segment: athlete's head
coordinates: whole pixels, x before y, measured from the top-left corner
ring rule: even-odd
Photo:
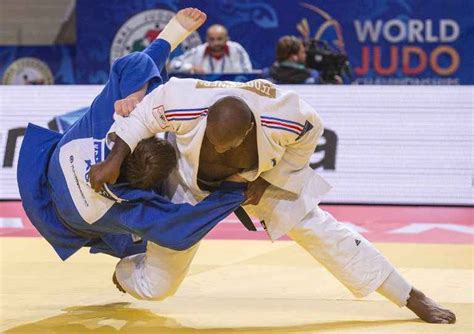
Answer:
[[[120,178],[132,186],[130,187],[144,189],[152,189],[156,187],[169,176],[172,170],[176,167],[177,161],[175,150],[171,144],[165,140],[152,137],[139,142],[133,153],[129,154],[122,165],[121,169]]]
[[[205,135],[208,141],[213,145],[216,152],[223,153],[242,144],[244,140],[254,127],[254,123],[252,113],[247,104],[241,99],[237,97],[229,96],[220,99],[211,106],[208,110],[208,115],[206,131]]]

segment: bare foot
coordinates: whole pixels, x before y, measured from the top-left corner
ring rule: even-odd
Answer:
[[[186,8],[179,11],[168,23],[163,29],[158,37],[158,38],[163,39],[170,44],[170,52],[172,51],[193,32],[201,26],[205,22],[207,17],[205,13],[195,8]]]
[[[196,8],[186,8],[179,11],[175,16],[177,20],[183,28],[190,32],[197,30],[206,20],[207,16],[205,13]]]
[[[113,277],[112,279],[114,284],[120,292],[126,293],[126,292],[121,286],[116,277],[116,273],[114,271]]]
[[[434,301],[426,296],[420,291],[412,287],[408,301],[406,306],[412,311],[421,319],[429,323],[455,323],[456,317],[454,313],[448,310],[443,308]]]

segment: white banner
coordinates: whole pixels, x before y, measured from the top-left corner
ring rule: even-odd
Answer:
[[[312,165],[335,187],[323,202],[331,203],[473,205],[474,167],[473,102],[474,86],[311,86],[287,86],[296,91],[318,111],[325,123],[326,131],[317,151],[311,159]],[[53,117],[88,106],[100,90],[102,86],[0,86],[0,156],[2,164],[0,179],[0,199],[19,199],[16,181],[16,162],[24,130],[28,121],[46,127]]]

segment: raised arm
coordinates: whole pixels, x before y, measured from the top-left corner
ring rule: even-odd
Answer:
[[[144,87],[138,91],[132,94],[136,99],[141,98],[143,99],[136,107],[134,112],[128,117],[117,116],[114,124],[108,134],[108,140],[112,140],[114,143],[112,150],[104,161],[91,167],[90,177],[91,187],[96,191],[100,191],[104,183],[115,184],[120,174],[120,168],[127,155],[133,151],[140,140],[152,137],[156,133],[173,130],[171,126],[162,127],[154,115],[154,101],[158,101],[163,100],[163,96],[166,85],[160,86],[144,98],[142,96]]]

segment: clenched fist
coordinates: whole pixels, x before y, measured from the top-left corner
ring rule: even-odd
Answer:
[[[120,100],[118,100],[114,103],[114,107],[115,113],[121,116],[126,117],[134,110],[140,101],[137,97],[131,96],[128,97]]]
[[[90,180],[91,186],[96,192],[100,191],[105,183],[111,184],[115,184],[119,176],[120,172],[120,166],[116,166],[106,161],[97,164],[92,166],[90,172]]]
[[[242,204],[245,205],[258,205],[263,195],[266,190],[270,185],[271,184],[264,179],[260,177],[254,181],[249,183],[246,192],[245,191],[246,201]]]

